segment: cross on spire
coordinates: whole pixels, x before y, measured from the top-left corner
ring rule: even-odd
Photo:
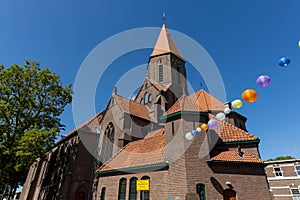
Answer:
[[[164,11],[162,15],[162,21],[164,25],[166,22],[166,15]]]

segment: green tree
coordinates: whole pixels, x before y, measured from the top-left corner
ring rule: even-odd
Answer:
[[[271,158],[266,161],[273,161],[282,160],[286,160],[295,159],[295,157],[289,156],[279,156],[273,159]]]
[[[10,193],[14,193],[17,187],[25,182],[27,173],[30,166],[37,158],[43,156],[48,149],[54,144],[56,137],[64,127],[59,117],[64,110],[65,106],[72,101],[72,94],[71,85],[63,87],[59,76],[47,68],[41,69],[38,62],[26,61],[22,67],[15,64],[6,69],[0,65],[0,186],[8,185],[10,189]]]

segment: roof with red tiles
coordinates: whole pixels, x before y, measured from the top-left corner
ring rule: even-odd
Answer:
[[[161,55],[167,53],[172,53],[177,56],[183,60],[184,60],[174,42],[170,34],[165,25],[164,23],[163,25],[153,50],[151,57],[154,56]]]
[[[162,163],[164,160],[164,144],[165,146],[164,137],[164,129],[160,129],[150,133],[143,139],[135,141],[129,143],[122,149],[111,159],[102,166],[96,171],[101,172],[116,169],[126,168],[139,166],[153,164]]]
[[[199,90],[199,91],[188,96],[182,96],[167,112],[163,115],[165,116],[178,112],[183,111],[202,112],[210,110],[223,110],[228,106],[226,106],[221,102],[217,99],[204,90]]]
[[[224,142],[230,142],[245,141],[256,140],[260,139],[258,138],[252,134],[241,129],[227,122],[223,121],[217,120],[213,115],[209,114],[209,118],[212,119],[212,118],[218,121],[218,126],[214,129],[215,131],[219,136],[223,143]]]
[[[123,112],[139,117],[145,119],[149,121],[152,121],[152,119],[150,115],[149,116],[149,111],[147,107],[146,106],[136,102],[123,97],[117,95],[113,95],[113,97],[116,101],[120,107]]]
[[[231,162],[235,162],[258,163],[263,163],[263,160],[258,157],[243,150],[242,151],[242,155],[244,156],[239,156],[238,151],[236,150],[227,150],[229,151],[224,151],[215,156],[210,159],[210,161],[220,161]]]

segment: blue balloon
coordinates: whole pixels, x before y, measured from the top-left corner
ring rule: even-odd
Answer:
[[[192,136],[196,136],[197,135],[197,131],[196,130],[192,130],[191,134]]]
[[[283,58],[280,58],[278,62],[279,66],[283,67],[287,67],[290,63],[291,62],[290,58],[286,57],[281,57]]]

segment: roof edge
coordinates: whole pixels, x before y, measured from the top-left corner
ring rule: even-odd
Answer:
[[[221,163],[219,164],[224,163],[233,164],[248,165],[260,165],[265,166],[267,165],[263,162],[252,162],[244,161],[246,162],[242,161],[244,162],[233,161],[229,161],[215,160],[207,160],[206,163],[209,164],[214,164]]]
[[[197,111],[177,111],[177,112],[169,114],[165,116],[163,116],[160,118],[161,120],[169,118],[177,115],[184,114],[194,114],[192,115],[199,114],[206,114],[209,112],[207,111],[202,112],[200,111],[201,112]]]
[[[280,160],[268,161],[264,161],[265,164],[282,163],[289,162],[300,162],[300,159],[289,159],[287,160]]]
[[[256,143],[260,143],[260,139],[258,138],[254,140],[249,140],[239,141],[235,141],[223,142],[223,144],[229,144],[233,145],[238,144],[243,144]]]
[[[139,166],[131,167],[116,169],[101,171],[97,171],[96,174],[100,175],[113,173],[122,172],[127,172],[137,170],[149,169],[154,168],[161,168],[168,167],[169,165],[168,163],[164,162],[161,163],[151,164]]]

